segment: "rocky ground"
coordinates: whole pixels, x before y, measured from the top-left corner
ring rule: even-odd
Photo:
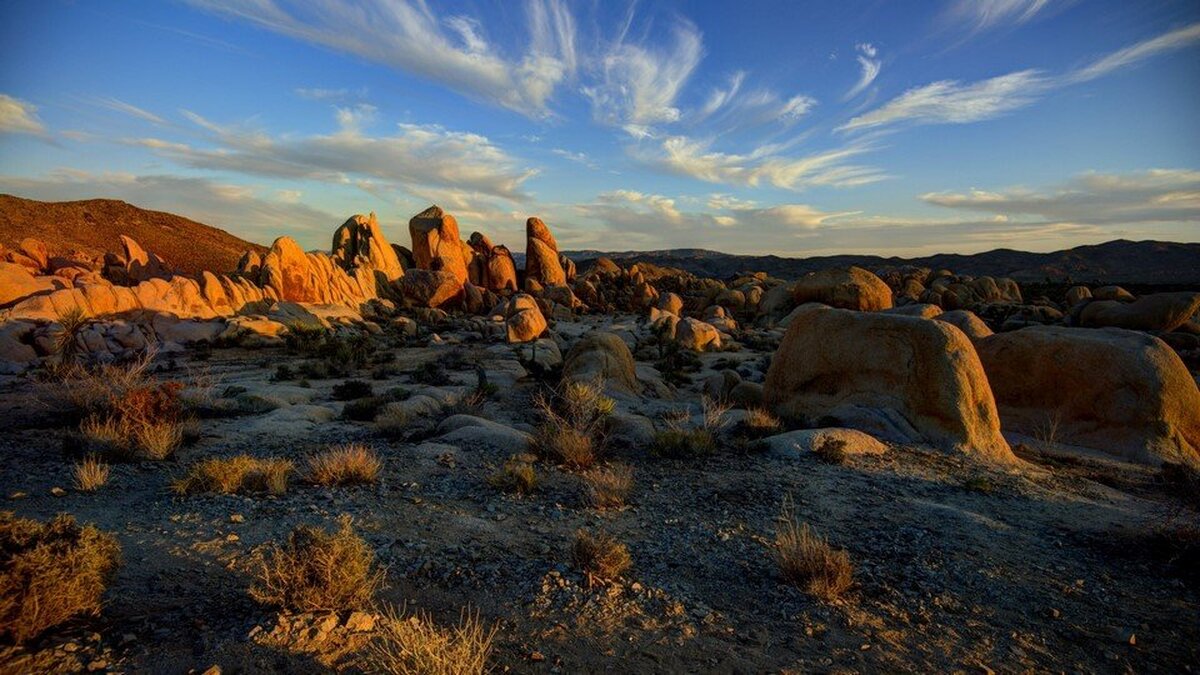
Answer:
[[[882,455],[851,455],[841,463],[738,439],[739,409],[724,414],[715,455],[683,460],[651,456],[650,436],[670,419],[698,417],[702,387],[718,370],[735,369],[747,382],[761,382],[780,333],[751,329],[741,336],[741,348],[704,353],[682,373],[664,373],[643,318],[597,314],[551,326],[563,348],[594,329],[612,331],[633,345],[642,392],[619,393],[607,458],[633,467],[635,485],[625,508],[601,511],[586,506],[580,475],[541,461],[537,491],[521,498],[500,491],[487,481],[541,421],[532,400],[549,385],[528,359],[530,348],[485,341],[461,324],[422,326],[415,337],[388,331],[371,339],[371,363],[352,374],[381,393],[396,389],[437,401],[399,434],[383,435],[372,423],[347,420],[332,388],[348,379],[304,376],[309,357],[286,348],[195,350],[158,358],[156,377],[202,384],[210,395],[198,408],[197,435],[170,461],[115,464],[109,483],[92,494],[76,490],[61,449],[76,423],[57,406],[52,384],[10,376],[0,390],[5,420],[0,439],[0,499],[19,516],[45,519],[64,511],[117,535],[125,558],[99,617],[78,620],[0,655],[5,672],[206,672],[318,672],[359,667],[355,651],[370,636],[373,614],[282,616],[255,603],[248,594],[256,546],[283,539],[299,523],[330,525],[347,513],[388,571],[381,601],[429,611],[438,622],[453,623],[467,607],[498,629],[493,663],[498,671],[527,672],[1129,672],[1193,672],[1200,661],[1200,593],[1195,543],[1200,516],[1172,493],[1156,468],[1065,454],[1051,440],[1009,436],[1020,464],[1003,468],[925,446],[889,445]],[[372,487],[326,488],[294,482],[283,496],[176,496],[169,484],[197,459],[241,453],[294,458],[349,440],[371,445],[384,459],[382,478]],[[821,602],[783,581],[769,551],[781,507],[790,497],[799,516],[849,553],[855,570],[852,591],[834,602]],[[568,546],[580,527],[609,531],[630,546],[633,569],[619,582],[592,587],[569,563]],[[479,363],[489,384],[487,397],[470,397],[479,379]],[[548,343],[541,358],[555,360]]]

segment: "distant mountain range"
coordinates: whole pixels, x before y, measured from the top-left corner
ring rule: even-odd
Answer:
[[[845,255],[798,258],[736,255],[701,249],[611,252],[588,250],[565,252],[583,268],[597,257],[607,257],[626,265],[641,261],[681,268],[699,276],[725,279],[745,271],[762,271],[779,278],[792,279],[822,268],[855,265],[870,269],[909,265],[951,270],[957,273],[1008,277],[1024,282],[1060,282],[1150,284],[1200,284],[1200,243],[1116,240],[1049,253],[1032,253],[1003,248],[971,255],[944,254],[915,258]],[[79,249],[93,255],[120,250],[119,235],[126,234],[182,272],[193,273],[206,270],[225,272],[233,270],[244,250],[266,251],[265,247],[239,238],[223,230],[169,213],[142,209],[122,201],[105,199],[65,202],[44,202],[0,194],[0,245],[13,248],[26,236],[43,240],[56,255]],[[520,265],[524,254],[514,253]],[[392,242],[407,246],[409,241]]]
[[[123,234],[134,239],[145,249],[159,255],[173,268],[186,273],[197,273],[206,269],[218,272],[233,271],[245,250],[266,251],[264,247],[241,239],[225,231],[174,214],[143,209],[119,200],[104,199],[64,202],[42,202],[0,193],[0,244],[13,249],[24,238],[30,237],[42,240],[53,254],[60,255],[77,249],[93,256],[122,250],[119,237]]]
[[[823,268],[854,265],[870,269],[909,265],[949,270],[961,274],[1009,277],[1021,282],[1068,281],[1088,283],[1200,284],[1200,243],[1114,240],[1103,244],[1082,246],[1049,253],[1035,253],[1006,249],[998,249],[975,254],[943,254],[914,258],[886,257],[867,255],[843,255],[797,258],[727,254],[703,249],[675,249],[655,251],[603,252],[593,250],[567,251],[567,255],[585,268],[587,261],[606,256],[625,265],[641,261],[683,269],[699,276],[725,279],[744,271],[762,271],[779,278],[792,279]]]

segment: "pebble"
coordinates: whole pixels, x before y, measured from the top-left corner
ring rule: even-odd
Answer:
[[[238,513],[234,513],[229,516],[229,521],[232,523],[241,523],[245,522],[245,518],[242,514]]]
[[[63,497],[67,495],[67,491],[60,487],[55,486],[50,489],[50,494],[56,497]]]

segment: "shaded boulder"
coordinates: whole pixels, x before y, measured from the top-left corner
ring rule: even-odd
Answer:
[[[567,381],[586,382],[599,380],[610,386],[630,394],[639,394],[640,386],[636,373],[636,366],[631,352],[627,344],[616,334],[598,331],[587,334],[570,349],[564,359],[563,368],[563,379]]]
[[[1067,307],[1073,307],[1084,301],[1093,298],[1092,294],[1089,288],[1085,286],[1075,286],[1067,290],[1065,297]]]
[[[1133,301],[1109,300],[1095,300],[1078,306],[1077,311],[1073,311],[1076,325],[1087,327],[1111,327],[1135,330],[1168,332],[1174,330],[1188,321],[1200,310],[1200,292],[1170,292],[1146,295]]]
[[[842,424],[894,442],[925,443],[1001,465],[1017,462],[1000,432],[1000,423],[992,393],[977,354],[969,339],[959,330],[944,322],[891,314],[846,311],[814,304],[806,306],[793,320],[771,362],[764,385],[764,403],[784,415],[812,419],[832,417]]]
[[[780,457],[794,457],[814,452],[830,443],[837,444],[843,452],[849,455],[874,455],[887,453],[887,446],[873,436],[854,429],[842,428],[820,428],[790,431],[765,438],[760,442],[767,448],[769,454]]]
[[[1101,450],[1132,461],[1156,464],[1167,461],[1200,465],[1200,391],[1182,361],[1171,348],[1156,338],[1136,332],[1117,329],[1086,330],[1054,326],[1037,326],[998,334],[979,341],[977,348],[1007,429],[1044,437],[1053,428],[1058,442]]]
[[[399,290],[405,300],[415,306],[433,308],[438,308],[461,301],[464,291],[463,282],[453,273],[442,270],[430,270],[415,268],[409,270],[398,281]]]
[[[386,295],[391,283],[403,275],[404,269],[396,252],[383,235],[374,212],[368,216],[354,215],[334,231],[331,253],[332,258],[344,269],[352,273],[360,268],[371,272],[375,281],[376,295]]]
[[[795,304],[816,302],[839,308],[863,311],[873,311],[891,308],[893,304],[891,288],[876,275],[860,267],[849,267],[823,270],[807,274],[792,285],[792,298]]]
[[[993,335],[991,328],[975,314],[969,310],[954,310],[947,312],[943,312],[935,316],[935,320],[943,321],[956,327],[974,342],[980,339]]]

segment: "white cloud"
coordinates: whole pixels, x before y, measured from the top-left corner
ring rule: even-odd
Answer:
[[[205,131],[210,148],[152,138],[126,139],[127,143],[147,148],[162,156],[190,167],[280,178],[305,179],[341,185],[362,178],[377,180],[399,188],[436,188],[461,190],[514,200],[528,199],[520,187],[536,171],[519,167],[517,161],[482,135],[447,130],[433,125],[399,124],[393,135],[373,136],[365,134],[362,128],[374,118],[375,108],[364,105],[337,109],[338,129],[333,134],[304,136],[287,135],[273,136],[263,132],[219,125],[186,110],[182,114]]]
[[[1084,82],[1106,75],[1116,70],[1130,66],[1157,54],[1182,48],[1200,41],[1200,23],[1196,23],[1138,43],[1105,56],[1067,74],[1064,79],[1067,83]]]
[[[355,0],[351,2],[300,2],[296,0],[188,0],[198,7],[257,25],[294,38],[373,61],[441,83],[456,91],[535,117],[548,115],[548,102],[557,86],[573,74],[576,63],[574,19],[561,0],[528,0],[528,11],[529,49],[517,59],[506,59],[490,46],[479,23],[462,15],[441,19],[421,0]]]
[[[37,107],[31,103],[0,93],[0,133],[18,133],[38,135],[45,135],[45,128],[37,114]]]
[[[965,24],[973,33],[1005,25],[1024,24],[1051,5],[1051,0],[956,0],[946,9],[946,16],[951,22]]]
[[[703,51],[701,35],[693,24],[682,20],[672,28],[672,39],[669,46],[656,49],[646,45],[626,42],[623,36],[613,43],[601,57],[599,79],[596,84],[583,88],[583,92],[592,102],[595,119],[603,123],[634,130],[637,135],[645,136],[652,125],[678,121],[682,115],[674,102],[701,59]]]
[[[574,152],[560,148],[555,148],[551,150],[553,154],[573,162],[578,163],[592,169],[598,169],[599,167],[587,154],[580,152]]]
[[[179,214],[203,223],[222,228],[237,236],[261,243],[268,243],[281,234],[292,234],[309,246],[328,246],[328,234],[343,218],[299,203],[282,193],[275,199],[260,197],[255,189],[245,186],[217,182],[202,178],[173,175],[140,175],[114,172],[98,173],[69,169],[62,169],[41,177],[0,176],[0,190],[29,198],[50,201],[75,200],[95,198],[121,199],[140,207]]]
[[[782,153],[786,146],[779,145],[762,145],[747,154],[730,154],[712,150],[709,142],[692,139],[684,136],[672,136],[665,139],[655,154],[638,156],[640,160],[671,172],[707,182],[756,187],[765,184],[792,190],[815,186],[851,187],[879,181],[887,177],[876,168],[846,163],[849,159],[868,151],[868,146],[860,144],[793,158]]]
[[[1062,87],[1092,80],[1137,63],[1157,54],[1186,47],[1200,41],[1200,22],[1138,43],[1100,58],[1082,67],[1055,77],[1033,69],[1020,71],[968,84],[946,80],[910,89],[882,106],[853,118],[838,129],[851,130],[874,128],[905,122],[916,124],[967,123],[991,119],[1032,104],[1048,91]]]
[[[1048,86],[1048,79],[1037,70],[1025,70],[969,84],[946,80],[911,89],[881,107],[852,119],[838,129],[849,130],[873,128],[905,121],[915,123],[967,123],[990,119],[1031,104]]]
[[[159,125],[166,125],[167,123],[163,118],[148,111],[113,97],[100,97],[93,100],[97,105],[129,115]]]
[[[1101,225],[1154,222],[1200,222],[1200,171],[1179,169],[1157,169],[1143,172],[1120,174],[1087,173],[1062,186],[1048,190],[1017,187],[993,191],[973,189],[965,193],[945,192],[923,194],[921,200],[939,206],[1001,216],[1034,216],[1049,220]]]
[[[877,49],[871,43],[865,43],[855,46],[858,52],[857,59],[861,69],[859,81],[845,94],[844,99],[848,100],[853,98],[862,92],[873,83],[880,73],[883,61],[877,57]]]
[[[367,96],[368,92],[368,88],[364,86],[355,89],[347,88],[313,88],[297,87],[292,92],[301,98],[317,101],[329,101],[333,102],[356,99],[361,99]]]

